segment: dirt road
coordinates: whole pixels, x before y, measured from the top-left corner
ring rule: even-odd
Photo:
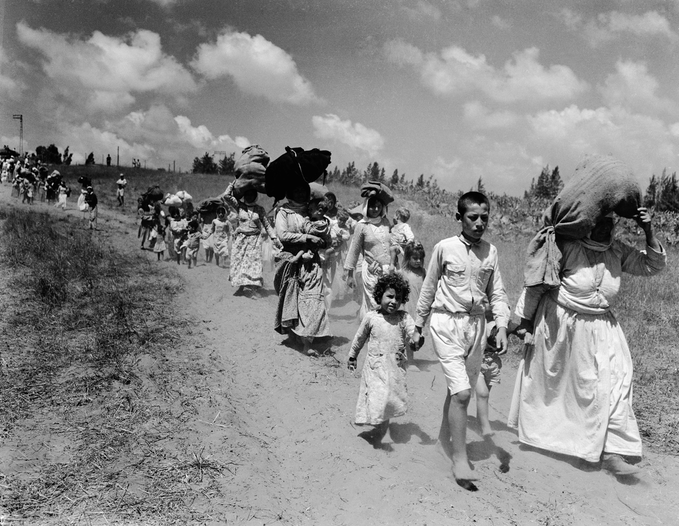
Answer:
[[[264,279],[268,294],[259,300],[233,296],[227,269],[205,264],[202,259],[194,270],[165,261],[157,264],[174,268],[185,284],[185,292],[178,299],[193,327],[174,357],[178,370],[176,391],[185,393],[189,415],[186,427],[176,432],[192,449],[228,468],[214,482],[222,496],[211,497],[209,493],[193,504],[219,524],[400,525],[476,524],[481,525],[679,525],[679,458],[648,453],[641,465],[645,473],[631,484],[622,484],[603,472],[576,465],[521,446],[514,431],[505,426],[515,372],[509,365],[503,369],[502,383],[491,392],[491,421],[496,432],[494,446],[487,445],[475,431],[475,420],[470,416],[469,454],[479,476],[479,491],[471,494],[456,485],[448,463],[434,447],[446,385],[429,344],[419,353],[420,372],[407,373],[411,407],[407,415],[393,421],[384,449],[376,450],[356,435],[361,431],[352,424],[362,356],[356,374],[345,369],[346,352],[357,326],[357,304],[350,301],[331,310],[335,355],[314,359],[304,356],[272,328],[276,300],[270,271]],[[124,250],[139,250],[134,219],[111,210],[101,210],[98,237]],[[193,374],[195,361],[206,365],[207,374]],[[1,189],[3,201],[9,200],[9,187]],[[472,401],[470,415],[476,414]]]

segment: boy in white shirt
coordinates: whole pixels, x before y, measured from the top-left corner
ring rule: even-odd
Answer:
[[[466,432],[467,410],[472,389],[476,385],[486,345],[486,325],[484,304],[489,305],[498,328],[496,339],[499,355],[507,351],[507,327],[510,314],[508,300],[499,271],[497,249],[486,241],[481,239],[488,225],[490,204],[486,196],[478,192],[469,192],[459,197],[456,218],[462,225],[462,234],[439,241],[434,247],[417,305],[416,327],[420,333],[431,314],[430,328],[433,347],[441,363],[447,384],[447,390],[438,442],[445,453],[453,462],[453,475],[460,486],[472,491],[478,489],[471,481],[477,479],[469,464],[466,448]]]

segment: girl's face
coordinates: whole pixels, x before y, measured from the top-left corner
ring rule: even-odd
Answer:
[[[368,203],[367,212],[369,218],[374,218],[379,217],[382,213],[383,207],[383,203],[379,200],[375,198],[371,198]]]
[[[257,197],[257,192],[254,190],[249,190],[245,192],[243,197],[245,202],[248,203],[252,203],[256,201]]]
[[[420,254],[412,254],[409,259],[409,266],[416,269],[421,268],[423,264],[423,259]]]
[[[224,221],[226,216],[226,214],[224,210],[220,210],[219,212],[218,210],[218,218],[220,221]]]
[[[384,293],[381,300],[380,307],[383,312],[388,314],[392,314],[397,311],[402,302],[401,296],[396,292],[394,288],[388,288]]]

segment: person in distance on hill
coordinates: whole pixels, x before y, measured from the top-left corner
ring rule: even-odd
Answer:
[[[124,201],[125,189],[128,183],[125,177],[124,173],[121,173],[117,181],[116,180],[117,189],[116,194],[118,202],[118,206],[124,206]]]
[[[432,343],[443,369],[447,384],[447,388],[439,437],[440,447],[453,464],[453,475],[460,486],[471,491],[477,490],[472,481],[478,478],[470,467],[466,447],[467,407],[479,374],[486,344],[486,323],[484,303],[489,305],[498,328],[497,341],[498,355],[507,351],[507,328],[510,312],[506,294],[499,269],[497,249],[482,238],[489,222],[490,202],[486,196],[478,192],[468,192],[458,199],[456,218],[461,224],[462,230],[460,235],[444,239],[435,245],[418,300],[416,326],[420,333],[429,317]]]

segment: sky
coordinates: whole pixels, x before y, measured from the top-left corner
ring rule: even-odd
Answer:
[[[91,151],[98,163],[108,154],[128,167],[135,157],[143,166],[188,171],[194,158],[208,153],[217,159],[257,143],[276,159],[287,146],[331,150],[333,165],[343,169],[352,160],[360,170],[377,161],[389,177],[396,168],[409,179],[433,175],[441,186],[451,191],[471,189],[481,177],[487,190],[521,196],[545,166],[558,167],[565,181],[586,154],[609,154],[629,164],[645,189],[652,174],[677,171],[679,146],[679,0],[633,2],[629,0],[241,0],[0,0],[0,142],[20,149],[18,113],[24,116],[24,152],[55,143],[61,153],[68,146],[75,162],[82,163]]]

